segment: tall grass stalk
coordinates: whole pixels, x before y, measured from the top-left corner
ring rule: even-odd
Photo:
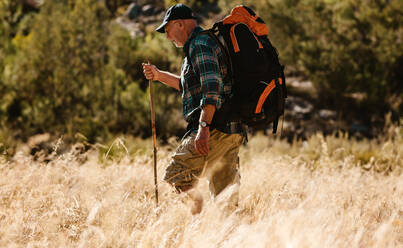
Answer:
[[[200,215],[191,216],[186,196],[175,194],[169,185],[160,180],[160,205],[155,209],[152,161],[151,153],[138,153],[134,156],[125,152],[114,162],[109,161],[107,167],[100,161],[98,151],[93,150],[83,155],[65,154],[47,163],[35,161],[31,157],[18,151],[12,160],[0,160],[0,247],[321,247],[403,247],[403,241],[403,142],[401,130],[395,129],[396,135],[383,141],[356,141],[343,137],[315,135],[305,142],[295,141],[292,145],[280,140],[261,136],[253,137],[247,146],[242,147],[240,154],[242,173],[239,205],[235,210],[226,206],[226,192],[216,199],[212,199],[209,193],[206,179],[201,179],[198,186],[205,199],[205,205]],[[164,169],[168,163],[171,147],[160,147],[158,166],[159,178],[163,178]],[[83,163],[79,156],[87,156],[87,160]],[[387,165],[381,171],[379,165]]]

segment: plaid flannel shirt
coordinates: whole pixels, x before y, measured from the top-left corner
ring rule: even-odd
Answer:
[[[227,73],[227,65],[219,62],[224,60],[222,52],[220,48],[212,38],[206,34],[196,35],[204,30],[200,27],[196,27],[186,42],[183,48],[184,54],[188,54],[184,59],[181,70],[180,85],[180,89],[182,94],[183,114],[184,119],[188,121],[194,113],[208,104],[215,105],[216,110],[220,109],[225,100],[231,95],[231,81],[226,82],[224,79]],[[228,134],[239,133],[243,133],[243,128],[239,122],[229,122],[223,131]],[[191,131],[198,131],[196,129]]]

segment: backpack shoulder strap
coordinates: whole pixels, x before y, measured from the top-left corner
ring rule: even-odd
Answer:
[[[263,49],[263,46],[257,35],[253,32],[247,24],[241,22],[233,25],[231,27],[229,31],[229,37],[230,37],[233,48],[234,53],[239,53],[241,49],[241,47],[252,48],[254,47],[253,43],[249,42],[254,39],[259,49]]]
[[[229,51],[228,46],[225,41],[221,33],[219,28],[221,24],[223,23],[219,22],[214,24],[214,26],[210,29],[200,32],[206,34],[210,36],[216,43],[220,48],[223,54],[224,60],[223,62],[228,66],[228,71],[229,69],[228,75],[231,75],[231,81],[232,79],[233,67],[232,62]]]
[[[203,34],[207,35],[215,41],[216,43],[220,48],[223,54],[224,59],[223,63],[224,62],[228,67],[227,79],[232,81],[233,79],[233,67],[229,51],[227,45],[222,36],[220,33],[220,27],[222,24],[222,22],[218,22],[214,24],[212,28],[205,30],[202,31],[192,38],[192,39],[187,45],[184,50],[185,54],[185,55],[189,60],[190,54],[190,43],[198,36]]]

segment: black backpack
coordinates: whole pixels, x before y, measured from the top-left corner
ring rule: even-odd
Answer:
[[[218,22],[210,29],[201,32],[200,34],[207,34],[213,38],[221,48],[224,54],[229,71],[229,78],[232,82],[232,91],[233,95],[230,99],[226,99],[222,107],[215,113],[212,124],[217,127],[224,126],[230,121],[240,121],[249,127],[256,128],[264,128],[273,122],[273,133],[276,133],[279,117],[284,114],[285,100],[287,93],[284,72],[284,67],[279,62],[277,51],[268,38],[268,29],[263,20],[256,15],[250,8],[241,5],[234,8],[229,16]]]

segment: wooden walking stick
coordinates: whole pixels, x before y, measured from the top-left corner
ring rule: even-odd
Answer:
[[[152,137],[153,135],[153,148],[154,176],[155,192],[156,200],[156,204],[158,207],[158,193],[157,174],[157,142],[156,137],[155,118],[155,114],[153,97],[152,82],[154,80],[150,79],[149,82],[150,99],[151,113]],[[148,64],[150,65],[150,63],[148,60]]]

